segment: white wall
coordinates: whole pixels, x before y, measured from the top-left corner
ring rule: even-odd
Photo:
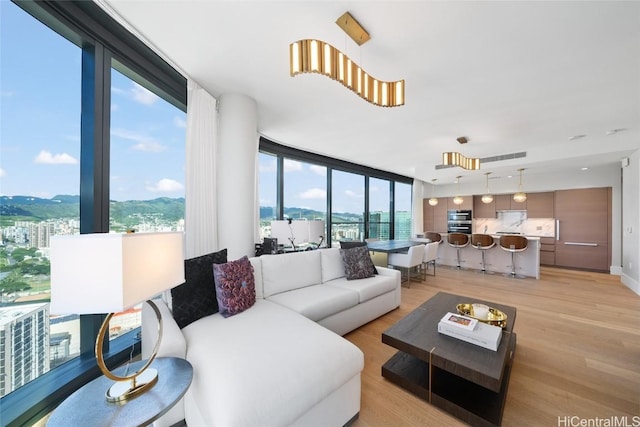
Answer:
[[[634,153],[629,159],[629,166],[622,169],[623,188],[622,194],[622,272],[621,279],[624,284],[638,294],[640,294],[640,207],[639,199],[640,191],[640,150]]]
[[[612,187],[612,245],[611,252],[612,258],[611,272],[619,275],[622,270],[622,255],[623,251],[622,226],[622,171],[620,163],[610,165],[593,168],[586,171],[571,171],[541,175],[528,176],[525,171],[523,175],[523,189],[525,193],[550,191],[580,188]],[[489,181],[490,193],[495,194],[506,194],[515,193],[518,188],[518,175],[514,175],[511,179],[507,178],[493,179]],[[485,180],[465,184],[464,178],[460,178],[459,195],[479,195],[485,193]],[[451,197],[458,194],[456,183],[444,185],[436,185],[436,197]],[[637,219],[638,209],[638,181],[636,168],[635,188],[628,191],[627,199],[634,197],[630,194],[635,191],[636,206],[634,211]],[[425,184],[423,194],[425,198],[430,198],[433,190],[431,184]],[[636,260],[638,253],[638,240],[636,236],[635,243]],[[638,153],[635,154],[637,168],[637,159]],[[629,216],[626,212],[625,205],[625,215]],[[481,173],[479,170],[474,173]]]

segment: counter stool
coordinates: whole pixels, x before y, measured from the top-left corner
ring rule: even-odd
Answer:
[[[494,247],[496,244],[493,237],[491,235],[483,234],[472,234],[471,239],[471,246],[476,249],[481,251],[482,263],[481,273],[487,273],[486,269],[485,260],[485,251]]]
[[[434,232],[426,232],[424,237],[425,237],[431,241],[432,242],[434,242],[441,243],[442,239],[441,234]]]
[[[516,253],[522,252],[526,250],[528,245],[528,241],[527,238],[519,235],[504,235],[500,237],[500,247],[504,250],[511,253],[512,263],[512,270],[510,274],[504,274],[508,276],[520,278],[524,278],[526,276],[516,275],[515,257]]]
[[[460,252],[461,248],[463,248],[469,245],[469,235],[461,233],[448,233],[448,243],[451,247],[456,248],[457,252],[457,268],[461,270],[461,265]]]

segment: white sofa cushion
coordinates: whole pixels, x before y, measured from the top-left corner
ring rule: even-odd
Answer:
[[[321,283],[321,269],[320,254],[318,250],[279,255],[265,255],[261,256],[262,270],[263,294],[265,299],[272,295],[304,287]]]
[[[320,284],[277,294],[267,299],[291,309],[314,321],[317,321],[341,311],[348,309],[358,304],[359,296],[357,292],[349,289],[334,287],[330,287]]]
[[[329,248],[327,249],[323,249],[319,251],[321,256],[321,263],[322,283],[342,277],[345,277],[345,272],[344,263],[340,252],[340,248]]]
[[[374,277],[355,280],[348,280],[345,278],[340,278],[324,283],[325,286],[338,288],[357,292],[359,296],[359,303],[367,301],[378,296],[395,290],[397,284],[393,277],[378,275],[372,276]]]
[[[250,309],[226,319],[217,314],[211,315],[191,324],[183,329],[188,345],[187,358],[193,365],[195,374],[187,398],[192,399],[203,418],[212,426],[239,426],[290,425],[312,407],[360,373],[364,366],[364,356],[356,346],[316,323],[288,309],[266,300],[260,300]],[[190,424],[188,412],[186,422]]]
[[[249,259],[254,269],[254,276],[256,296],[256,300],[264,298],[263,290],[262,269],[261,257],[253,257]]]

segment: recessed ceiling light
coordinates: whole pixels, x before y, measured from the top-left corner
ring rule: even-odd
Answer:
[[[590,168],[586,167],[582,167],[581,170],[584,171],[588,170]]]
[[[627,130],[624,128],[617,128],[619,129],[614,129],[606,131],[606,135],[613,135],[615,134]]]
[[[571,141],[583,138],[587,136],[586,134],[578,134],[580,135],[575,135],[568,138]]]

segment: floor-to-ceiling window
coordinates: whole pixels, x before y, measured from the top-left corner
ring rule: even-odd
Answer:
[[[363,240],[367,238],[388,239],[409,238],[411,221],[411,178],[299,150],[274,143],[264,138],[260,138],[259,179],[261,238],[270,236],[270,221],[288,218],[295,220],[325,219],[327,228],[327,246],[337,246],[341,240]]]
[[[388,240],[391,236],[391,213],[390,209],[391,193],[391,182],[388,180],[384,180],[377,178],[370,178],[368,187],[369,201],[369,229],[368,238],[373,239]]]
[[[276,155],[261,152],[259,155],[258,165],[259,183],[259,208],[260,230],[260,238],[271,237],[271,221],[278,219],[277,205],[278,183],[277,181],[278,159]]]
[[[49,314],[49,239],[52,235],[104,232],[181,230],[184,223],[184,131],[186,104],[186,80],[131,34],[114,22],[93,2],[5,2],[0,2],[2,100],[0,104],[2,151],[0,158],[1,196],[0,223],[2,238],[0,253],[0,386],[3,425],[29,425],[67,396],[69,392],[96,376],[95,361],[91,363],[97,330],[104,315],[77,316]],[[112,322],[111,341],[105,348],[107,363],[120,363],[139,351],[139,342],[132,324],[139,322],[137,318],[119,325]]]
[[[13,3],[4,1],[0,5],[2,19],[0,74],[3,80],[0,104],[0,139],[2,143],[0,159],[1,196],[0,225],[2,241],[0,248],[0,332],[0,347],[4,349],[0,356],[0,397],[8,394],[80,354],[80,324],[78,315],[49,313],[50,287],[49,242],[52,235],[80,234],[79,190],[81,83],[81,48],[40,23]]]
[[[411,202],[412,198],[412,185],[400,182],[395,182],[395,189],[394,193],[395,197],[394,221],[395,235],[395,239],[409,239],[411,236],[412,212],[412,206]]]
[[[110,183],[109,230],[112,234],[132,231],[138,233],[172,231],[183,231],[185,214],[185,149],[186,113],[165,100],[144,86],[145,82],[140,78],[138,82],[117,70],[126,70],[130,76],[136,74],[116,61],[112,61],[111,75],[110,107]],[[122,313],[117,313],[110,322],[109,337],[113,339],[139,327],[141,323],[141,304]]]
[[[333,246],[342,240],[353,240],[362,241],[365,237],[364,229],[365,197],[365,181],[363,175],[336,170],[332,170],[332,174],[331,225],[331,242]]]
[[[285,159],[283,163],[283,197],[284,217],[301,220],[326,220],[326,210],[327,192],[326,188],[327,172],[326,167],[304,162],[289,159]]]

